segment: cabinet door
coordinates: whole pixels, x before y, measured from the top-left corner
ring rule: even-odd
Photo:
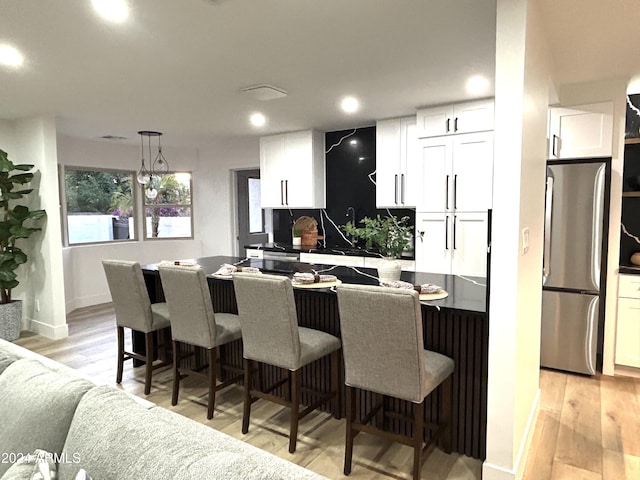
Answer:
[[[487,228],[488,222],[486,213],[479,213],[457,212],[451,217],[452,225],[452,240],[451,244],[452,252],[452,262],[451,273],[459,275],[470,276],[486,277],[487,251]]]
[[[260,139],[260,163],[261,185],[261,204],[262,208],[281,208],[284,204],[283,186],[284,176],[286,171],[285,162],[285,148],[284,135],[273,135],[275,136],[264,137]]]
[[[466,133],[493,130],[494,126],[494,102],[492,98],[487,100],[482,100],[457,104],[453,105],[453,120],[452,133]]]
[[[549,158],[572,158],[595,157],[607,157],[612,155],[613,115],[613,106],[611,102],[577,106],[570,108],[554,107],[549,110]]]
[[[393,207],[398,207],[400,200],[400,191],[399,184],[401,180],[400,176],[401,132],[401,124],[400,119],[383,120],[376,123],[376,204],[378,208]]]
[[[453,164],[451,186],[451,201],[454,209],[464,211],[485,211],[492,206],[493,158],[493,132],[482,132],[455,136],[453,140]]]
[[[417,193],[418,200],[417,207],[419,211],[434,212],[444,212],[450,210],[453,206],[451,201],[453,180],[451,176],[453,153],[453,142],[452,137],[433,137],[419,140],[419,159],[422,169],[421,191]]]
[[[619,298],[618,303],[618,310],[616,340],[615,364],[640,368],[640,299],[630,298]]]
[[[415,259],[416,271],[438,273],[451,273],[451,242],[450,219],[451,215],[447,213],[416,213],[416,222]]]
[[[285,134],[284,144],[285,166],[285,171],[281,174],[284,181],[284,205],[290,208],[310,208],[314,207],[313,200],[313,160],[312,137],[310,131],[305,131]]]
[[[451,133],[453,128],[452,122],[453,120],[453,105],[443,105],[439,106],[433,107],[418,110],[416,115],[417,125],[417,132],[418,138],[425,138],[444,135]]]
[[[422,165],[418,141],[416,122],[414,116],[401,121],[401,136],[402,140],[401,147],[401,166],[400,189],[401,193],[400,198],[403,207],[416,207],[419,202],[419,196],[422,187],[421,180],[423,176]]]

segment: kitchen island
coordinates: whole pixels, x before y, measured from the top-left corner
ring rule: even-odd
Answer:
[[[440,286],[450,294],[446,298],[422,303],[424,348],[452,357],[455,363],[453,378],[452,413],[452,449],[457,452],[484,460],[486,453],[487,379],[488,365],[488,323],[486,291],[484,279],[418,272],[402,272],[402,280],[416,284],[432,283]],[[289,276],[296,272],[323,272],[335,275],[344,283],[377,285],[376,271],[371,269],[254,259],[243,259],[235,257],[217,256],[185,260],[199,264],[207,275],[215,312],[237,313],[232,280],[211,276],[224,263],[256,267],[263,272]],[[324,331],[340,337],[340,329],[336,290],[326,288],[320,289],[294,288],[299,325]],[[326,391],[329,385],[329,359],[322,359],[303,369],[303,386]],[[156,264],[142,266],[151,302],[164,301],[164,295]],[[241,340],[221,348],[222,361],[237,366],[242,366],[242,351]],[[425,421],[437,422],[441,396],[438,392],[427,398],[425,409]],[[411,405],[401,400],[385,398],[385,409],[409,416]],[[394,419],[385,419],[385,427],[391,431],[408,433],[411,426]],[[263,366],[266,385],[272,383],[282,374],[276,368]],[[364,391],[358,398],[358,409],[368,408],[375,399]],[[135,341],[134,349],[139,348],[141,342]],[[303,394],[303,403],[309,401]],[[341,410],[344,415],[344,399]],[[282,389],[279,394],[285,396]]]

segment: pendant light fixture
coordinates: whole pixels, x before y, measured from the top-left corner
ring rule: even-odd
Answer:
[[[167,161],[162,153],[162,149],[160,141],[161,132],[144,130],[138,132],[141,138],[141,166],[137,176],[137,181],[145,190],[145,194],[148,199],[152,200],[156,198],[158,193],[156,187],[160,176],[165,174],[169,171],[169,166]],[[151,160],[151,137],[158,137],[158,151],[154,161]],[[150,171],[145,167],[144,141],[145,136],[147,139],[148,155]]]

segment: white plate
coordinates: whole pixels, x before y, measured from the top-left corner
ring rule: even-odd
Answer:
[[[291,283],[295,288],[310,289],[328,288],[342,284],[341,280],[337,279],[337,280],[329,282],[322,282],[306,284],[299,284]]]
[[[218,274],[214,273],[210,275],[212,276],[211,277],[219,279],[228,279],[226,280],[232,279],[232,275],[228,274],[230,275]]]

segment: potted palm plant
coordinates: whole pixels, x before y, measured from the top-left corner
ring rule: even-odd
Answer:
[[[347,234],[363,239],[367,249],[375,248],[384,258],[378,266],[378,275],[381,282],[390,282],[399,280],[401,272],[401,264],[397,260],[401,255],[404,249],[410,244],[411,234],[411,227],[408,223],[410,218],[406,216],[399,219],[393,215],[381,218],[379,214],[373,219],[365,216],[360,222],[363,227],[356,227],[350,222],[345,225],[344,229]]]
[[[34,222],[46,216],[46,212],[42,210],[31,210],[25,205],[15,203],[32,192],[31,188],[22,187],[31,181],[34,175],[31,171],[35,165],[23,164],[15,164],[9,160],[6,152],[0,149],[0,206],[2,213],[0,220],[0,338],[11,341],[16,340],[19,336],[21,330],[22,314],[22,302],[11,298],[12,289],[18,285],[16,270],[28,261],[28,256],[15,244],[19,239],[27,238],[40,229],[32,225]]]

